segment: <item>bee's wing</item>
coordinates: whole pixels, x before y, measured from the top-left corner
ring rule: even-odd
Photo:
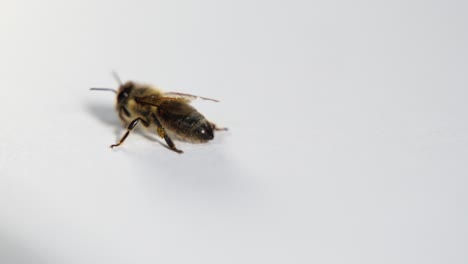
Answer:
[[[164,109],[164,111],[170,112],[173,114],[185,114],[193,112],[194,108],[189,104],[190,101],[184,98],[161,97],[151,95],[144,97],[136,97],[135,100],[138,103],[145,105],[149,105],[158,107],[160,109]]]
[[[198,98],[203,100],[207,100],[217,102],[219,102],[219,100],[208,98],[200,96],[188,94],[175,92],[166,92],[162,94],[164,97],[177,98],[182,98],[191,101]]]
[[[189,103],[190,101],[191,100],[185,98],[171,97],[165,97],[150,95],[149,96],[141,97],[135,97],[135,101],[141,104],[144,104],[159,107],[168,103]]]

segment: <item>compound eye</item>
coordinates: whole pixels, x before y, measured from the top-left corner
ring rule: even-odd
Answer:
[[[121,101],[127,99],[129,96],[129,88],[125,88],[118,96],[118,100]]]

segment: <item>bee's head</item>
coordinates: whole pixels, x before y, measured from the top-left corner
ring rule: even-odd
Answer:
[[[130,96],[135,86],[135,85],[133,82],[129,81],[120,86],[117,92],[117,103],[120,105],[125,104]]]

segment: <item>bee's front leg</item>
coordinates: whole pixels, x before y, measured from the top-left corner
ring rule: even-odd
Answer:
[[[125,115],[127,117],[131,117],[131,116],[129,112],[126,108],[122,106],[119,110],[118,113],[119,111],[119,117],[123,125],[126,126],[128,125],[128,121],[127,120],[124,116]]]
[[[119,142],[110,146],[110,148],[113,148],[121,145],[125,140],[128,136],[129,134],[140,121],[146,126],[150,125],[144,120],[140,118],[136,118],[131,122],[130,123],[125,134],[123,136],[119,141]]]

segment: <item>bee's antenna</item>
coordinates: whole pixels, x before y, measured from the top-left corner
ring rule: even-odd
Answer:
[[[103,91],[110,91],[115,93],[116,95],[117,93],[118,92],[114,89],[108,88],[90,88],[90,90]]]
[[[116,71],[112,71],[112,74],[114,78],[118,83],[120,85],[122,85],[123,84],[119,76]]]

